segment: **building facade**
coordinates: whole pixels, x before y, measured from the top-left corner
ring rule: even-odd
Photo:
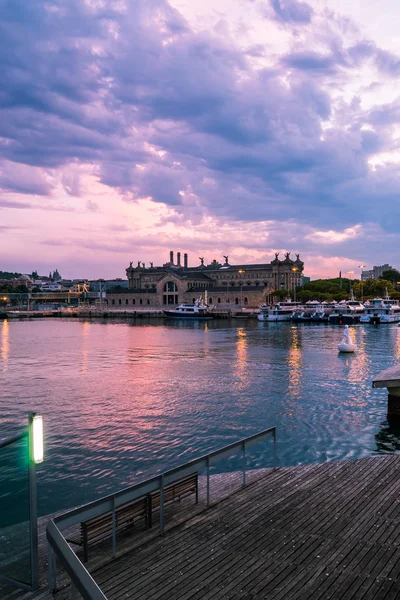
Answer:
[[[128,282],[128,289],[114,289],[107,292],[107,305],[128,308],[141,307],[155,307],[176,306],[183,302],[191,303],[201,296],[205,299],[209,305],[221,306],[221,308],[242,307],[257,308],[262,302],[271,303],[274,290],[291,290],[300,285],[304,264],[297,253],[295,261],[290,258],[290,252],[286,253],[283,260],[279,260],[279,253],[275,253],[275,258],[270,263],[234,265],[229,264],[228,256],[224,256],[225,262],[221,263],[215,260],[205,266],[203,257],[199,258],[200,264],[194,268],[189,266],[186,252],[181,263],[181,253],[177,252],[176,263],[171,250],[169,262],[160,267],[148,266],[139,261],[134,267],[132,261],[126,271]]]
[[[376,280],[380,278],[382,276],[383,272],[388,270],[392,270],[393,268],[392,266],[388,264],[378,266],[374,266],[372,270],[362,271],[361,277],[363,281],[364,280],[371,278]]]

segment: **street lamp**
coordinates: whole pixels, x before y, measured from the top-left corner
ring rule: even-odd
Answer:
[[[241,289],[241,297],[240,301],[242,307],[243,305],[243,299],[242,292],[243,282],[242,278],[240,283]],[[241,269],[238,272],[241,278],[245,271]]]
[[[360,277],[360,285],[361,297],[361,301],[363,301],[363,284],[362,273],[362,269],[366,267],[366,265],[362,265],[364,264],[358,266],[361,270]]]
[[[296,275],[297,269],[298,268],[294,267],[291,269],[293,274],[292,279],[292,287],[294,295],[294,302],[296,302]]]

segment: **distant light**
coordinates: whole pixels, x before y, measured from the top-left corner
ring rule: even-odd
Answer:
[[[35,463],[39,463],[43,462],[44,455],[43,434],[43,421],[41,415],[33,415],[32,425],[33,447],[33,460]]]

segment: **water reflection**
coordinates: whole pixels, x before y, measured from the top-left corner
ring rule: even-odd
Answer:
[[[9,348],[9,325],[8,320],[2,320],[1,337],[1,354],[3,363],[2,370],[4,372],[8,371]]]
[[[89,340],[89,331],[90,325],[89,321],[84,321],[82,324],[82,354],[81,371],[86,374],[88,370],[88,362]]]
[[[234,367],[235,387],[241,390],[245,388],[248,384],[248,367],[247,363],[248,359],[248,348],[247,333],[244,327],[237,327],[236,350],[236,360]]]
[[[300,335],[298,327],[293,327],[291,331],[292,340],[287,358],[289,377],[289,383],[288,390],[290,396],[296,397],[300,394],[302,371],[302,356]]]

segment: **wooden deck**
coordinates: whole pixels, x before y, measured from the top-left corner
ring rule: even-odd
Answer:
[[[139,547],[92,571],[92,575],[110,600],[217,600],[221,599],[244,600],[329,600],[392,600],[400,598],[400,455],[280,469],[272,471],[247,487],[169,530],[165,536],[146,541]],[[56,594],[57,600],[71,597],[69,587]],[[49,595],[38,593],[35,597],[46,599]]]

